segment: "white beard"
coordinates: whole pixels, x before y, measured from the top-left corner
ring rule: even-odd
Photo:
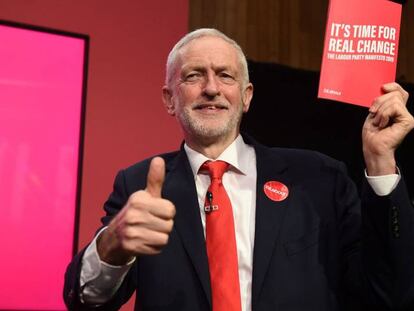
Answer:
[[[243,112],[242,109],[242,105],[240,105],[240,109],[232,115],[230,116],[229,120],[224,120],[218,124],[216,122],[215,126],[208,124],[208,120],[203,120],[198,117],[192,116],[192,107],[187,107],[177,113],[177,118],[183,129],[185,133],[186,132],[202,141],[210,141],[216,138],[225,137],[230,134],[236,129],[238,130],[239,124],[240,124]]]

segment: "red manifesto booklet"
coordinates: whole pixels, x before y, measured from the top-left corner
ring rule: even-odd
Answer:
[[[381,95],[381,85],[395,80],[402,5],[388,0],[330,0],[328,14],[318,96],[320,98],[339,101],[361,106],[370,107],[374,99]]]

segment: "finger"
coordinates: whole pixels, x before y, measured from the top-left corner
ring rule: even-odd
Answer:
[[[381,129],[398,122],[404,119],[408,112],[405,106],[393,103],[386,103],[380,107],[374,118],[374,125],[378,126]]]
[[[143,255],[157,255],[161,253],[162,248],[145,245],[142,245],[139,252],[136,252],[137,254],[142,256]]]
[[[374,122],[375,114],[373,113],[368,113],[368,114],[365,120],[364,124],[364,128],[372,128],[373,122]]]
[[[125,250],[136,255],[150,255],[154,254],[159,253],[162,248],[168,243],[169,239],[169,234],[161,232],[154,231],[147,228],[139,228],[137,231],[133,228],[128,228],[128,234],[125,234],[122,243]]]
[[[380,106],[378,110],[375,114],[373,120],[373,124],[381,129],[387,126],[389,122],[391,117],[395,114],[396,109],[397,105],[396,107],[393,103],[387,102]]]
[[[390,116],[387,115],[387,114],[383,114],[378,124],[378,128],[381,129],[382,129],[388,126],[390,121]]]
[[[409,93],[401,87],[402,86],[395,82],[391,82],[393,83],[388,83],[383,85],[382,88],[383,92],[388,93],[395,91],[399,92],[402,96],[405,102],[406,100],[407,102],[409,95]]]
[[[149,230],[161,232],[166,233],[170,233],[173,227],[174,222],[172,218],[167,219],[158,217],[150,213],[138,213],[134,211],[130,213],[129,217],[126,223],[128,227],[124,230],[126,235],[132,233],[140,227],[149,229]]]
[[[394,109],[399,105],[394,102],[395,101],[389,100],[387,101],[385,101],[378,106],[376,111],[377,112],[373,113],[373,124],[376,126],[378,126],[382,119],[384,115],[384,112],[388,110],[390,108],[394,107]]]
[[[169,220],[162,219],[155,217],[154,216],[155,219],[154,220],[150,222],[145,224],[145,226],[149,229],[157,232],[169,234],[172,230],[174,222],[172,219],[167,219]]]
[[[162,187],[164,182],[165,176],[165,163],[163,159],[159,157],[154,157],[151,161],[147,177],[147,183],[146,188],[145,190],[150,193],[153,197],[157,197],[160,198],[161,196]]]
[[[162,247],[154,247],[143,243],[137,242],[133,240],[129,240],[124,243],[124,247],[130,254],[134,256],[153,255],[159,254],[161,251]]]
[[[145,244],[146,245],[156,248],[160,249],[167,245],[169,240],[169,234],[158,232],[153,231]]]
[[[174,218],[176,212],[174,204],[170,201],[162,198],[154,197],[148,192],[143,190],[139,190],[131,195],[129,199],[128,204],[131,208],[123,209],[126,219],[133,221],[139,220],[143,221],[148,214],[157,217],[164,219],[170,219]]]
[[[383,84],[381,88],[382,88],[382,90],[386,92],[390,92],[396,90],[400,87],[398,83],[394,82],[391,82]]]
[[[376,98],[373,102],[369,110],[369,112],[373,113],[377,113],[384,105],[392,105],[397,104],[402,106],[405,105],[404,99],[401,93],[397,91],[393,91],[393,92],[382,95]]]
[[[176,210],[174,205],[171,201],[163,199],[159,199],[158,202],[154,202],[154,203],[149,210],[151,214],[155,216],[166,220],[173,219],[176,213]]]

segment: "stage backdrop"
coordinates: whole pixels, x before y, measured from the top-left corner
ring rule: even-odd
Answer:
[[[153,154],[178,148],[181,140],[181,133],[173,118],[167,115],[161,100],[161,89],[164,79],[164,70],[166,57],[174,42],[187,31],[188,0],[165,1],[161,0],[143,0],[135,1],[125,0],[113,1],[109,0],[67,1],[45,0],[0,0],[0,19],[30,24],[84,34],[90,36],[90,47],[88,71],[84,150],[80,216],[79,247],[84,247],[93,236],[100,223],[100,218],[103,214],[102,205],[112,188],[113,178],[119,169]],[[24,276],[19,278],[22,284],[22,291],[32,290],[24,287]],[[26,256],[26,267],[30,266],[30,257]],[[51,271],[44,271],[43,276],[47,278]],[[4,211],[7,207],[0,203],[0,210]],[[133,310],[131,304],[122,310]]]

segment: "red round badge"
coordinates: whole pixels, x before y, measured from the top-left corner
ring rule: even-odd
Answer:
[[[264,187],[264,191],[268,198],[274,201],[281,201],[285,200],[288,196],[289,192],[287,186],[280,182],[276,181],[270,181],[265,183]]]

